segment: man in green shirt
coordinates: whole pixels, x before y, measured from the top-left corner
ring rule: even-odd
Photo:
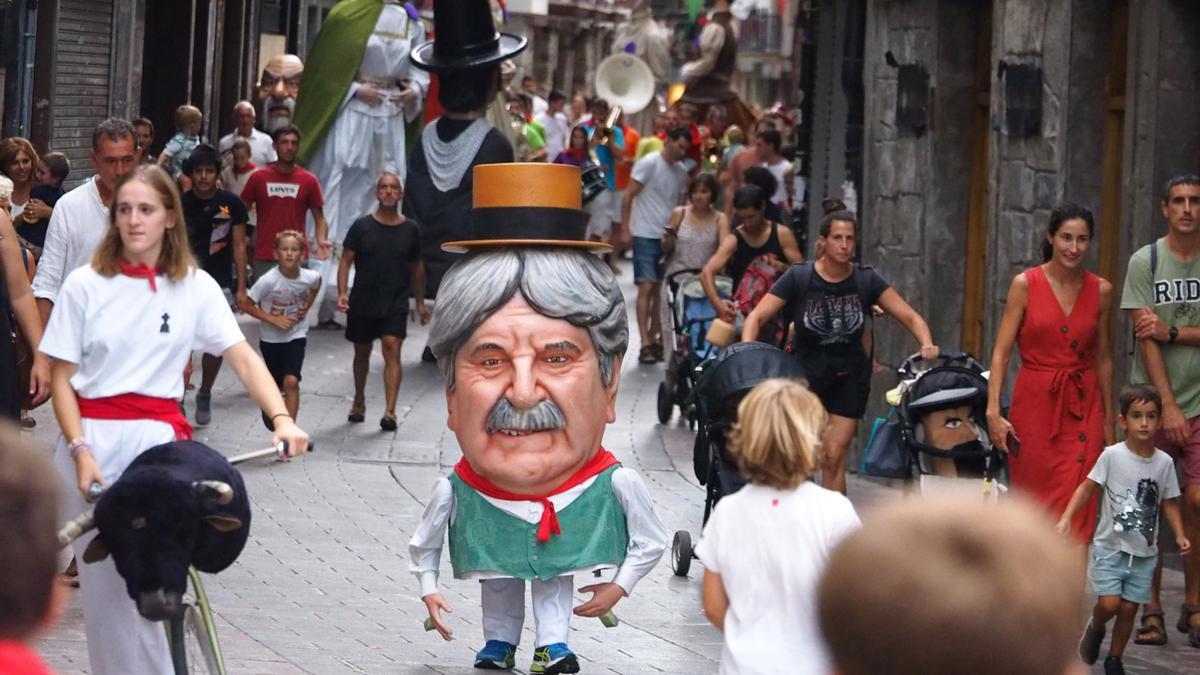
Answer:
[[[1181,469],[1184,492],[1184,524],[1189,538],[1200,536],[1200,176],[1191,174],[1173,177],[1167,182],[1161,210],[1168,223],[1168,235],[1136,251],[1129,261],[1120,308],[1130,311],[1138,348],[1131,380],[1153,384],[1162,396],[1162,424],[1155,446],[1171,454]],[[1200,647],[1200,557],[1185,558],[1185,603],[1180,625],[1189,625],[1189,640],[1194,647]],[[1166,629],[1159,594],[1161,573],[1156,573],[1151,601],[1145,605],[1136,643],[1166,644]]]

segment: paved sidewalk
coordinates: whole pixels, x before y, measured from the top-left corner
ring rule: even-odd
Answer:
[[[442,577],[443,590],[455,611],[449,618],[457,639],[448,643],[421,628],[425,613],[415,580],[407,571],[407,545],[436,477],[447,473],[461,455],[445,424],[444,385],[436,368],[419,360],[426,330],[413,323],[403,351],[404,377],[398,408],[399,430],[388,434],[377,427],[382,408],[382,357],[373,355],[366,424],[346,423],[352,389],[351,348],[338,331],[310,331],[299,422],[317,441],[317,452],[291,463],[262,462],[241,466],[253,504],[252,537],[239,562],[222,574],[205,578],[230,673],[475,673],[471,659],[481,644],[478,582],[453,580],[446,563]],[[668,557],[615,610],[622,624],[609,630],[593,619],[574,619],[571,645],[580,657],[584,673],[714,673],[720,656],[721,638],[701,614],[699,594],[702,565],[695,563],[687,580],[671,575]],[[698,538],[704,494],[691,472],[692,433],[677,420],[665,427],[657,423],[654,404],[662,366],[639,366],[630,358],[623,368],[617,420],[607,431],[605,445],[626,465],[639,470],[669,531],[688,529]],[[213,396],[213,425],[196,431],[196,439],[230,455],[262,447],[270,443],[257,408],[226,368]],[[87,655],[79,605],[73,598],[58,626],[36,645],[54,670],[64,673],[87,672]],[[1194,673],[1200,652],[1187,648],[1183,636],[1173,631],[1167,648],[1129,647],[1126,664],[1131,673]],[[897,490],[852,478],[849,492],[861,512]],[[36,442],[50,448],[57,432],[49,406],[37,411]],[[1180,602],[1182,575],[1166,573],[1168,620],[1173,625]],[[527,672],[533,646],[532,613],[527,609],[528,625],[518,656],[517,672]],[[242,325],[253,344],[258,342],[256,323],[243,317]],[[628,269],[624,271],[626,298],[633,298]]]

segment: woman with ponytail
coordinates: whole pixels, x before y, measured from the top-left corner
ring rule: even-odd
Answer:
[[[1085,478],[1105,446],[1115,442],[1113,399],[1113,365],[1111,321],[1112,284],[1087,271],[1083,263],[1094,234],[1094,217],[1088,209],[1074,204],[1062,204],[1053,210],[1041,247],[1044,263],[1015,276],[1011,284],[991,360],[987,414],[989,433],[993,444],[1008,453],[1012,487],[1036,497],[1051,513],[1066,506],[1074,490]],[[1014,342],[1021,356],[1008,419],[1002,416],[1000,400]],[[1072,527],[1080,543],[1087,543],[1095,527],[1097,512],[1094,504],[1079,510]]]

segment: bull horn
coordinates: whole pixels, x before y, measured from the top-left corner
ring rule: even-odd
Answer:
[[[224,505],[230,503],[234,496],[234,490],[226,483],[221,481],[209,480],[199,480],[192,483],[193,493],[198,497],[209,495],[215,496],[217,503]]]
[[[93,509],[89,509],[65,523],[58,533],[58,543],[60,548],[64,548],[82,536],[95,528],[95,517]]]

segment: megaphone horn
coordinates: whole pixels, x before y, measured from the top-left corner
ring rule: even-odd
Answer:
[[[619,52],[608,57],[601,62],[596,72],[595,85],[597,94],[612,105],[621,108],[627,115],[639,112],[653,100],[655,86],[653,73],[643,59],[632,54]]]

